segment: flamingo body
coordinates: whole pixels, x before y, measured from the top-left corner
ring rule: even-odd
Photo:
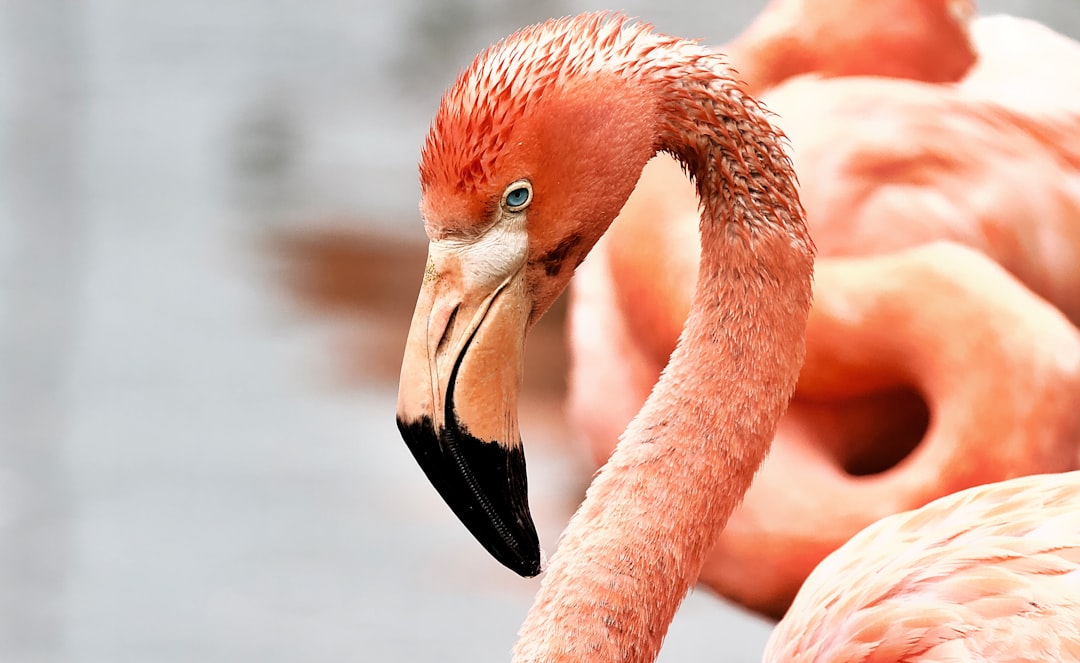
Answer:
[[[857,663],[877,661],[924,663],[943,661],[1008,661],[1017,663],[1080,662],[1080,472],[1034,476],[976,487],[941,498],[918,510],[892,515],[871,525],[825,559],[807,579],[786,616],[771,634],[764,659],[768,663]]]
[[[1080,96],[1080,70],[1069,64],[1080,62],[1080,44],[1073,40],[1034,20],[1006,15],[980,17],[970,25],[970,42],[979,55],[971,67],[959,81],[958,87],[968,96],[988,100],[1019,112],[1035,116],[1055,116],[1061,109],[1075,108],[1076,99]]]
[[[1080,225],[1074,221],[1080,216],[1080,138],[1059,136],[1058,124],[1080,130],[1080,94],[1051,118],[1018,112],[950,88],[917,82],[868,78],[838,78],[824,81],[802,78],[781,86],[766,96],[772,109],[785,118],[784,126],[793,143],[793,158],[802,175],[803,200],[817,241],[824,255],[868,255],[947,238],[977,248],[995,259],[1037,293],[1056,304],[1073,320],[1080,320]]]

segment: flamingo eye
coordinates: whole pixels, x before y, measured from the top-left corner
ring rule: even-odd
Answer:
[[[532,191],[531,184],[527,181],[521,180],[513,183],[508,187],[503,197],[503,203],[507,210],[513,212],[517,212],[522,210],[530,204],[532,197]]]

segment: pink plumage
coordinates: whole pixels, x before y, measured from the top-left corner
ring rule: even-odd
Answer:
[[[523,335],[568,282],[576,265],[622,209],[647,161],[660,150],[679,159],[695,183],[700,203],[701,260],[691,306],[671,359],[566,529],[513,653],[520,663],[649,662],[656,657],[671,619],[767,453],[781,415],[788,405],[804,357],[814,254],[783,136],[713,51],[604,15],[586,15],[525,29],[480,55],[444,98],[422,156],[422,211],[432,243],[403,363],[397,425],[416,459],[459,518],[500,561],[526,576],[540,571],[535,531],[522,497],[524,465],[515,412]],[[1077,661],[1076,619],[1078,475],[1027,478],[961,493],[914,512],[884,520],[859,536],[819,567],[774,637],[771,661]],[[988,261],[970,250],[943,245],[917,248],[900,261]]]
[[[998,661],[1041,663],[1080,661],[1080,472],[1030,476],[973,488],[939,499],[918,510],[897,514],[872,524],[824,560],[807,579],[786,616],[772,633],[764,660],[768,663]]]

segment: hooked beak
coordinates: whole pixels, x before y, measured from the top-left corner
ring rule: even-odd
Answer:
[[[452,250],[433,241],[407,341],[400,380],[397,421],[401,435],[431,483],[474,537],[500,562],[523,577],[536,576],[541,570],[541,549],[528,505],[525,459],[517,424],[517,401],[523,369],[523,347],[532,303],[525,280],[524,249],[517,264],[502,265],[497,271],[486,265],[477,266],[468,251]]]

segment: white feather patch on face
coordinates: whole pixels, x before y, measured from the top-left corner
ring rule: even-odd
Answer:
[[[435,262],[445,264],[445,259],[456,259],[460,266],[463,281],[462,285],[465,291],[490,290],[520,270],[525,264],[528,248],[528,237],[525,214],[504,211],[497,222],[477,237],[465,239],[452,237],[430,242],[430,255]]]

